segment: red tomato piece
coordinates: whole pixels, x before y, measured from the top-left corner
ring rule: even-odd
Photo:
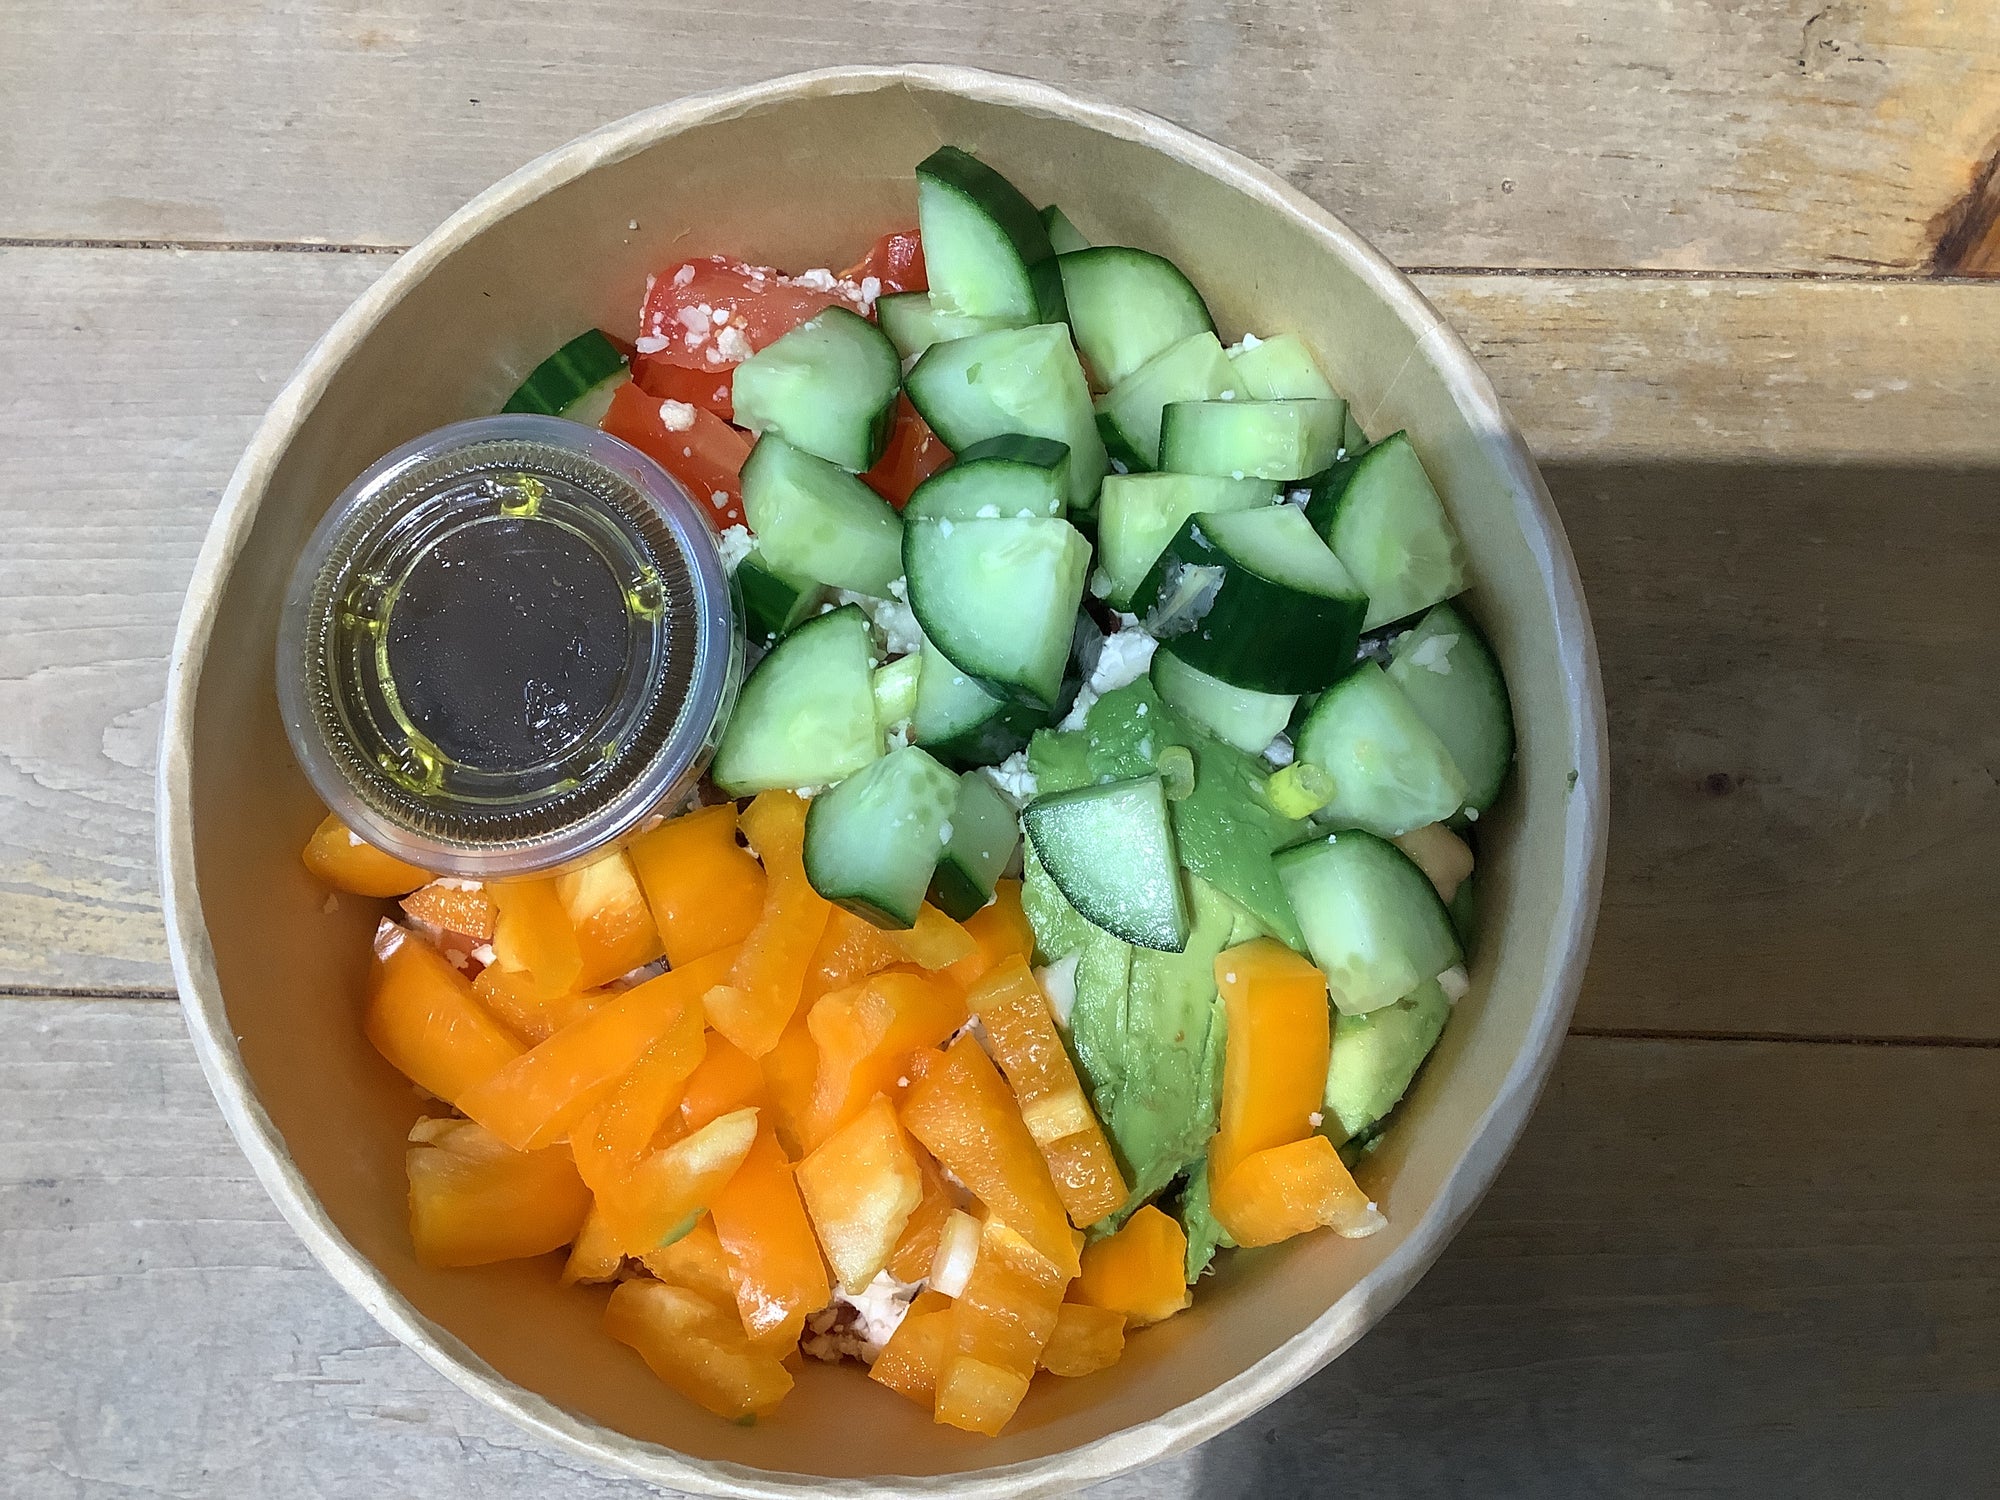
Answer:
[[[900,509],[923,481],[952,461],[952,454],[923,420],[906,396],[898,395],[890,439],[881,459],[859,478],[885,500]]]
[[[859,286],[838,280],[824,270],[791,278],[771,267],[755,266],[725,257],[713,256],[686,262],[653,278],[642,311],[636,349],[640,360],[724,372],[827,307],[838,304],[865,311]]]
[[[707,409],[691,405],[673,406],[649,395],[634,383],[620,386],[601,424],[603,430],[645,452],[685,486],[718,531],[744,522],[739,473],[752,445],[747,437]]]
[[[927,290],[927,271],[919,233],[915,230],[893,232],[880,238],[859,262],[842,273],[842,279],[859,284],[867,277],[875,277],[880,284],[879,291],[884,294]]]
[[[725,421],[733,420],[733,369],[700,368],[641,359],[634,364],[634,378],[646,393],[657,398],[678,400],[710,411]]]

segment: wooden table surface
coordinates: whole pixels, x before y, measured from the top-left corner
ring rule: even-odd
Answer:
[[[635,1488],[541,1448],[431,1373],[334,1288],[279,1220],[221,1125],[174,1009],[154,872],[150,801],[165,655],[193,557],[234,458],[295,360],[397,252],[489,181],[588,127],[678,94],[835,62],[922,57],[1027,73],[1161,113],[1272,165],[1403,263],[1479,353],[1539,454],[1579,559],[1602,645],[1616,769],[1611,863],[1589,982],[1550,1092],[1494,1191],[1428,1280],[1351,1354],[1243,1427],[1104,1495],[1992,1495],[2000,1438],[2000,879],[2000,285],[1978,279],[2000,269],[2000,7],[1983,0],[1021,0],[909,3],[449,0],[5,0],[0,35],[0,1013],[0,1491],[11,1496],[612,1496]]]

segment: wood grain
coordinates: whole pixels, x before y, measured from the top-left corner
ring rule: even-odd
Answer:
[[[360,9],[326,0],[14,0],[0,77],[0,237],[411,243],[472,194],[539,153],[614,117],[684,94],[832,64],[915,57],[1032,75],[1162,114],[1257,157],[1348,218],[1402,264],[1925,272],[1951,207],[1967,194],[2000,136],[2000,10],[1925,0],[1566,0],[1563,5],[1351,0],[1110,0],[1084,8],[1038,0],[888,0],[867,18],[774,0],[728,5],[580,0],[553,13],[532,1],[384,0]]]
[[[1990,1474],[2000,1422],[2000,1192],[1989,1166],[2000,1141],[2000,1051],[1572,1040],[1523,1145],[1468,1228],[1416,1292],[1355,1350],[1274,1408],[1188,1456],[1096,1492],[1111,1497],[1275,1495],[1446,1493],[1559,1496],[1617,1493],[1973,1494]],[[0,1317],[0,1390],[8,1391],[10,1440],[0,1452],[0,1490],[24,1500],[82,1500],[126,1489],[161,1496],[603,1495],[634,1490],[534,1445],[398,1347],[316,1268],[270,1206],[225,1132],[171,1008],[142,1002],[0,1001]]]

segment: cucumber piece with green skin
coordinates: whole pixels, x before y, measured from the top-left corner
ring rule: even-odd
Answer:
[[[1250,510],[1192,515],[1170,541],[1133,598],[1148,607],[1147,626],[1185,662],[1233,686],[1271,694],[1297,694],[1322,689],[1350,669],[1367,601],[1348,574],[1293,505],[1273,505]]]
[[[1191,923],[1164,786],[1156,774],[1038,797],[1022,812],[1022,824],[1039,860],[1072,907],[1095,927],[1136,946],[1172,953],[1185,949]]]
[[[1050,439],[1009,434],[989,439],[957,454],[955,461],[920,484],[903,509],[905,524],[918,519],[963,521],[1020,517],[1062,517],[1066,512],[1064,496],[1068,446]]]
[[[793,447],[772,433],[757,440],[740,471],[746,521],[757,539],[758,553],[773,571],[876,597],[888,597],[890,584],[901,572],[902,523],[896,511],[857,478],[833,463]]]
[[[914,744],[892,751],[814,799],[807,813],[802,861],[809,884],[823,897],[883,928],[908,929],[914,925],[947,840],[958,789],[954,775]]]
[[[1394,644],[1387,672],[1446,749],[1467,784],[1463,805],[1474,813],[1483,812],[1497,797],[1513,760],[1514,736],[1509,697],[1500,666],[1479,630],[1450,603],[1440,603]]]
[[[1453,817],[1464,804],[1468,786],[1445,745],[1423,720],[1407,695],[1375,662],[1363,661],[1322,694],[1302,725],[1295,746],[1298,758],[1326,769],[1335,784],[1333,798],[1314,816],[1322,826],[1361,828],[1386,838]]]
[[[1442,502],[1405,433],[1397,432],[1361,452],[1335,462],[1315,479],[1305,513],[1370,597],[1365,630],[1410,616],[1460,592],[1467,586],[1462,546]]]
[[[1194,724],[1225,743],[1251,754],[1259,754],[1285,729],[1297,698],[1292,695],[1269,694],[1236,687],[1182,661],[1170,644],[1156,650],[1150,668],[1153,685],[1163,702]]]
[[[502,412],[557,415],[594,426],[601,419],[614,391],[630,377],[626,357],[602,331],[592,328],[571,339],[536,367],[503,405]]]
[[[734,798],[767,790],[823,785],[841,780],[881,757],[882,743],[872,688],[872,641],[867,617],[852,605],[809,618],[783,637],[746,679],[710,768],[711,779]]]
[[[1274,862],[1314,963],[1326,975],[1331,998],[1341,1014],[1360,1015],[1388,1006],[1462,960],[1462,951],[1445,908],[1427,876],[1394,845],[1361,830],[1344,830],[1277,852]]]
[[[1167,474],[1108,475],[1100,495],[1097,532],[1098,562],[1112,585],[1106,601],[1119,610],[1131,609],[1148,575],[1175,534],[1193,515],[1264,508],[1276,498],[1276,487],[1270,481]]]
[[[903,552],[910,607],[928,640],[955,666],[991,692],[1047,710],[1054,707],[1060,691],[1088,566],[1090,546],[1072,526],[1056,518],[1010,518],[963,521],[918,519],[905,528]]]
[[[1099,389],[1111,389],[1165,349],[1199,332],[1213,333],[1214,324],[1202,298],[1185,275],[1165,257],[1127,247],[1107,246],[1076,251],[1058,258],[1071,325],[1087,366]]]
[[[921,656],[916,706],[912,718],[912,738],[946,763],[955,766],[994,765],[1026,745],[1033,732],[1048,722],[1048,713],[992,693],[958,669],[926,640]]]
[[[738,565],[734,577],[743,608],[747,642],[766,649],[815,611],[826,599],[827,589],[815,581],[793,578],[774,570],[754,552]]]
[[[1042,325],[991,332],[934,344],[905,375],[905,388],[918,413],[954,454],[1004,434],[1038,436],[1065,443],[1070,449],[1064,499],[1072,509],[1089,508],[1108,465],[1088,387],[1065,324]]]
[[[1262,340],[1253,346],[1239,349],[1229,355],[1239,398],[1257,401],[1297,399],[1341,400],[1302,340],[1295,335],[1285,334]]]
[[[878,722],[885,734],[899,724],[907,724],[912,720],[919,689],[922,657],[912,654],[884,664],[874,670],[871,681]]]
[[[942,146],[916,167],[919,223],[933,307],[944,312],[1010,319],[1018,323],[1056,323],[1067,318],[1061,274],[1040,214],[1001,174],[957,147]]]
[[[845,307],[832,306],[789,331],[736,367],[731,384],[735,423],[758,433],[773,433],[796,448],[856,473],[871,468],[885,450],[900,389],[900,361],[893,344],[876,325]]]
[[[1165,407],[1176,402],[1218,400],[1233,388],[1230,362],[1212,331],[1198,332],[1168,347],[1095,400],[1097,422],[1109,453],[1130,468],[1150,470],[1160,467],[1160,430]]]
[[[1338,1015],[1332,1027],[1330,1060],[1324,1096],[1322,1131],[1338,1145],[1363,1134],[1389,1115],[1408,1090],[1418,1070],[1441,1035],[1451,1014],[1451,1004],[1434,978],[1421,984],[1409,995],[1364,1015]]]
[[[940,311],[934,305],[928,291],[884,294],[875,302],[879,327],[895,347],[900,360],[907,360],[921,354],[933,344],[985,332],[1020,326],[1003,318],[982,317]]]
[[[1340,449],[1344,427],[1345,404],[1337,400],[1211,401],[1179,401],[1166,406],[1161,421],[1160,466],[1170,471],[1233,477],[1252,477],[1288,482],[1315,475],[1332,463]]]
[[[1052,247],[1058,256],[1090,248],[1090,243],[1074,225],[1057,205],[1049,204],[1042,209],[1040,215]]]
[[[948,838],[930,883],[930,901],[954,920],[964,921],[993,900],[997,882],[1012,859],[1021,837],[1018,814],[987,777],[971,769],[959,776],[956,804],[949,821]]]

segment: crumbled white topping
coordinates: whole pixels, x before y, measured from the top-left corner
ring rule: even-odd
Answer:
[[[1081,954],[1072,954],[1045,967],[1035,969],[1034,974],[1047,999],[1052,1013],[1058,1025],[1067,1030],[1077,995],[1076,976]]]
[[[1127,685],[1146,673],[1158,643],[1152,635],[1135,622],[1128,625],[1121,621],[1120,630],[1100,642],[1086,681],[1069,713],[1057,727],[1064,731],[1082,727],[1092,705],[1105,694]]]
[[[872,307],[881,294],[881,282],[879,278],[872,276],[862,278],[859,287],[860,300]]]
[[[692,404],[672,399],[664,399],[660,405],[661,420],[667,430],[677,432],[689,430],[695,425],[696,411]]]
[[[399,949],[407,936],[406,930],[386,917],[379,922],[373,941],[374,954],[378,961],[385,961]]]
[[[1259,347],[1263,340],[1253,334],[1246,333],[1239,342],[1229,347],[1225,352],[1232,357],[1252,349]]]
[[[450,948],[445,948],[440,951],[453,968],[462,972],[468,969],[469,964],[467,955],[459,950]]]
[[[793,277],[780,279],[794,285],[802,286],[814,290],[828,292],[835,290],[839,283],[837,279],[830,270],[823,268],[812,268]]]
[[[1246,477],[1245,471],[1238,469],[1232,471],[1231,477],[1236,480],[1241,481]]]
[[[907,747],[911,741],[913,727],[910,720],[904,719],[892,724],[885,733],[885,742],[887,749],[891,751]],[[944,842],[949,842],[948,830]]]
[[[884,1270],[866,1287],[852,1296],[835,1287],[831,1304],[807,1320],[809,1334],[802,1346],[808,1356],[828,1363],[847,1358],[871,1364],[899,1327],[922,1283],[901,1283]]]
[[[1238,976],[1235,971],[1226,971],[1223,976],[1223,983],[1233,984],[1237,982]]]
[[[836,605],[855,605],[863,611],[879,636],[884,650],[892,657],[909,655],[922,649],[923,637],[914,615],[906,602],[907,586],[899,577],[890,584],[891,597],[886,599],[845,590],[835,591]]]
[[[447,876],[441,876],[434,879],[430,884],[445,889],[466,892],[480,891],[485,887],[481,880]]]
[[[660,352],[669,347],[671,339],[665,336],[649,334],[638,337],[635,341],[635,349],[639,354],[648,355]]]
[[[713,311],[709,304],[703,303],[694,306],[681,308],[675,314],[675,318],[685,331],[685,343],[688,348],[698,347],[709,338],[711,327],[710,316]]]
[[[754,549],[755,539],[745,526],[734,525],[724,529],[718,538],[718,547],[725,570],[733,575]]]
[[[727,325],[730,321],[731,314],[727,308],[712,309],[711,320],[715,326],[720,327]]]
[[[672,284],[677,288],[684,288],[692,282],[696,273],[696,266],[692,262],[679,266],[672,279]]]
[[[1478,821],[1479,815],[1479,810],[1468,806],[1463,810],[1465,818],[1469,823]]]
[[[710,496],[710,504],[719,511],[726,511],[730,503],[729,493],[725,490],[712,490]]]
[[[1452,669],[1448,655],[1459,638],[1457,634],[1440,634],[1420,642],[1405,659],[1411,666],[1423,668],[1440,675],[1449,675]]]
[[[334,893],[329,892],[322,906],[323,913],[330,915],[337,912],[339,903],[337,897]]]
[[[1022,807],[1036,795],[1038,788],[1037,778],[1029,766],[1027,751],[1021,750],[1011,755],[997,765],[980,768],[982,773],[1015,808]]]
[[[1285,502],[1301,508],[1305,507],[1310,501],[1313,493],[1311,486],[1296,486],[1285,491],[1283,498]]]
[[[998,519],[1001,513],[997,504],[989,503],[979,507],[974,516],[980,519]]]
[[[1294,746],[1287,736],[1280,732],[1262,752],[1263,758],[1272,766],[1282,768],[1293,763],[1295,756]]]
[[[1308,1123],[1313,1130],[1317,1130],[1321,1127],[1324,1117],[1322,1112],[1315,1110],[1308,1115]]]
[[[628,223],[628,230],[635,231],[639,228],[639,221],[635,219],[631,219]]]
[[[1220,395],[1219,399],[1226,402],[1237,400],[1237,392],[1233,389],[1225,389]]]
[[[1450,967],[1436,976],[1438,984],[1445,994],[1448,1001],[1455,1005],[1470,989],[1468,970],[1461,964]]]
[[[1344,1227],[1339,1231],[1343,1237],[1356,1239],[1368,1237],[1387,1227],[1388,1222],[1375,1203],[1371,1202],[1367,1205],[1364,1217],[1361,1223],[1352,1227]]]
[[[953,825],[949,819],[941,825],[939,838],[941,845],[949,845],[954,832]]]
[[[364,845],[365,841],[356,833],[350,829],[346,834],[350,847],[359,847]]]
[[[1093,569],[1088,582],[1088,589],[1092,596],[1101,599],[1106,598],[1112,590],[1113,580],[1103,568],[1099,567]]]
[[[734,363],[739,363],[750,358],[754,350],[747,337],[741,330],[732,325],[722,329],[717,338],[716,348],[722,359]]]
[[[495,962],[496,957],[494,949],[490,942],[483,942],[476,945],[471,951],[471,957],[483,965],[490,966]]]
[[[939,536],[948,538],[954,530],[954,523],[948,518],[943,518],[938,521]]]
[[[1087,721],[1088,714],[1100,695],[1087,681],[1080,689],[1066,716],[1055,726],[1058,732],[1066,732],[1081,729]]]

